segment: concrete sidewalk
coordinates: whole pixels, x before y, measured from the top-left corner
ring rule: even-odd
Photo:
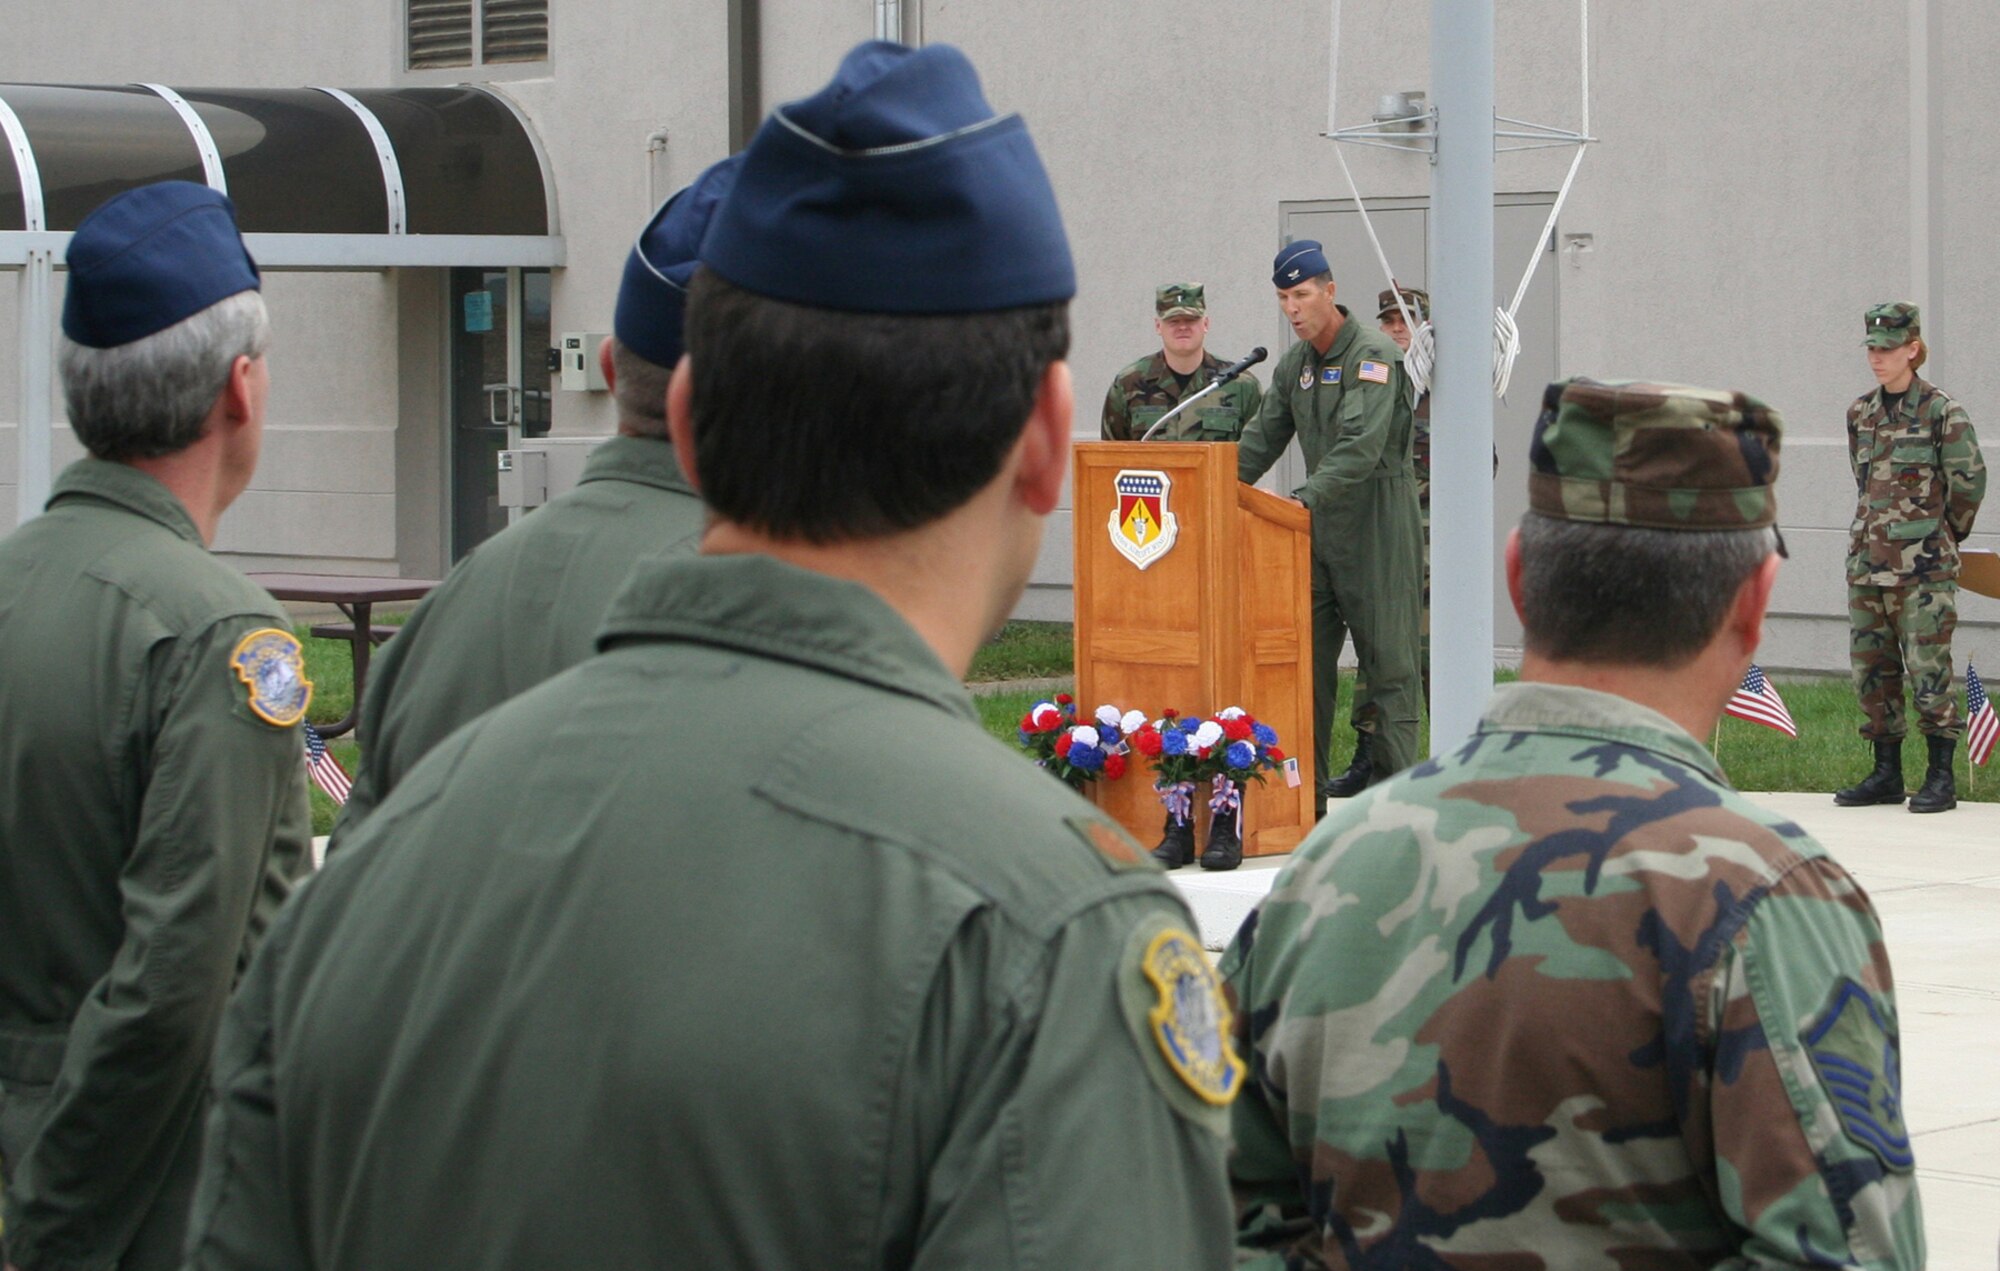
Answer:
[[[2000,1248],[2000,804],[1963,804],[1948,814],[1915,815],[1900,806],[1840,809],[1823,793],[1750,794],[1749,798],[1804,825],[1867,889],[1882,919],[1896,976],[1902,1035],[1905,1114],[1916,1149],[1931,1267],[1941,1271],[1994,1271]],[[1263,858],[1232,873],[1205,875],[1192,867],[1172,874],[1195,912],[1206,945],[1220,949],[1269,886],[1284,858]]]

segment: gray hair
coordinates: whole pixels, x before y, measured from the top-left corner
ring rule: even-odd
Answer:
[[[59,340],[59,366],[69,421],[80,441],[94,457],[115,460],[158,457],[183,450],[200,438],[204,421],[225,386],[236,357],[261,358],[270,338],[266,305],[259,291],[246,290],[224,299],[160,331],[122,345],[102,349],[80,345],[63,336]]]
[[[643,357],[613,337],[611,344],[611,356],[614,378],[613,395],[617,405],[622,429],[642,435],[664,438],[667,434],[665,397],[674,368],[661,366]]]
[[[1716,636],[1743,582],[1778,546],[1774,529],[1678,531],[1560,520],[1529,512],[1520,523],[1521,603],[1528,650],[1556,660],[1672,669],[1691,661]]]

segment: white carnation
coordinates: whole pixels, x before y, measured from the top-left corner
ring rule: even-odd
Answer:
[[[1213,720],[1206,720],[1201,723],[1194,734],[1192,739],[1195,746],[1205,748],[1214,746],[1224,735],[1221,726]]]
[[[1084,745],[1095,747],[1100,746],[1100,735],[1096,729],[1087,725],[1082,725],[1071,729],[1072,745]]]
[[[1126,712],[1118,724],[1121,732],[1130,734],[1146,724],[1147,718],[1141,711],[1132,710]]]
[[[1218,718],[1227,719],[1235,719],[1243,716],[1248,713],[1240,707],[1232,706],[1218,712]]]
[[[1095,717],[1099,723],[1108,728],[1118,728],[1120,721],[1120,716],[1115,706],[1107,704],[1099,707],[1095,713]]]

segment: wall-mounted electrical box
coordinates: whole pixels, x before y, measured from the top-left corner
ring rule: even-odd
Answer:
[[[540,450],[509,450],[501,450],[498,455],[498,503],[503,508],[530,508],[539,506],[548,500],[548,455]]]
[[[560,365],[560,387],[566,391],[605,391],[608,387],[604,378],[598,351],[607,334],[600,332],[572,332],[561,334],[559,347]]]

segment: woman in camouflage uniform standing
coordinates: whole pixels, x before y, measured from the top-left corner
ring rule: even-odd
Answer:
[[[1909,805],[1912,812],[1940,812],[1956,806],[1953,757],[1961,726],[1951,693],[1950,641],[1955,626],[1959,544],[1970,531],[1985,487],[1984,465],[1971,423],[1961,404],[1916,374],[1928,357],[1916,305],[1891,302],[1873,307],[1865,315],[1867,361],[1881,386],[1857,399],[1847,412],[1847,430],[1858,500],[1847,561],[1850,607],[1850,648],[1854,677],[1865,719],[1860,733],[1874,745],[1875,767],[1860,783],[1835,793],[1836,804],[1854,806],[1903,802],[1901,747],[1905,732],[1904,683],[1908,678],[1929,756],[1925,779]]]

